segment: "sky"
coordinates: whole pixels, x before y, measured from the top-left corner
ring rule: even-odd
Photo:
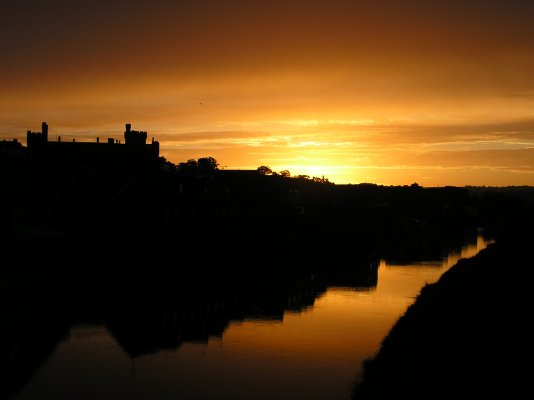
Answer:
[[[268,0],[0,0],[0,139],[17,138],[25,144],[26,130],[39,131],[44,120],[48,123],[50,141],[57,137],[94,141],[98,137],[122,137],[126,122],[159,141],[161,155],[174,163],[211,156],[225,169],[254,169],[265,164],[274,171],[289,170],[292,175],[322,176],[337,184],[366,182],[387,185],[455,186],[474,185],[495,186],[534,185],[534,1],[530,0]]]

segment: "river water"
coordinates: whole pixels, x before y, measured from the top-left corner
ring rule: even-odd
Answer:
[[[330,279],[326,285],[310,289],[310,280],[305,280],[298,291],[290,290],[284,294],[286,303],[281,308],[264,302],[279,299],[268,296],[250,306],[255,310],[239,308],[236,312],[235,300],[211,304],[211,309],[229,307],[226,317],[208,318],[197,317],[194,328],[168,328],[172,323],[148,325],[143,315],[138,323],[113,321],[113,318],[76,321],[70,323],[53,348],[23,380],[24,384],[8,397],[14,399],[174,399],[293,399],[348,400],[363,361],[375,353],[387,332],[412,302],[425,284],[434,282],[461,258],[473,256],[489,243],[481,234],[475,239],[459,248],[451,249],[439,260],[407,262],[380,259],[371,279],[360,284],[349,279]],[[196,313],[190,307],[188,318]]]

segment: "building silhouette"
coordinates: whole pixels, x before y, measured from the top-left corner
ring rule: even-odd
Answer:
[[[152,139],[151,143],[147,143],[147,132],[132,130],[130,123],[126,124],[124,134],[124,143],[114,138],[108,138],[103,143],[98,136],[95,142],[89,142],[63,141],[59,135],[56,141],[49,141],[49,128],[47,123],[43,121],[41,132],[27,131],[27,148],[31,159],[41,162],[52,161],[56,163],[72,163],[98,169],[102,168],[109,172],[119,169],[143,168],[155,165],[159,156],[159,142]]]

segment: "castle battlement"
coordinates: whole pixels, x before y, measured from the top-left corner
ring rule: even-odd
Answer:
[[[29,148],[38,145],[42,145],[48,142],[48,126],[46,122],[42,122],[42,131],[40,132],[33,132],[29,130],[27,132],[27,147]]]
[[[131,124],[127,123],[129,124],[126,124],[126,129],[124,133],[125,143],[127,145],[131,145],[135,146],[144,145],[146,144],[147,135],[147,131],[141,131],[131,130]]]
[[[96,165],[104,164],[110,168],[117,165],[138,164],[147,165],[158,160],[159,154],[159,142],[152,138],[152,142],[147,144],[147,132],[132,130],[130,123],[126,124],[124,135],[124,144],[112,137],[103,142],[97,137],[95,142],[62,141],[61,136],[57,136],[57,141],[48,141],[49,128],[47,122],[42,122],[42,132],[27,131],[27,146],[30,153],[34,158],[41,160],[52,160],[74,162]]]

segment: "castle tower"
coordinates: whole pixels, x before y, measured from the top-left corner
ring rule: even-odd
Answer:
[[[125,141],[125,145],[131,146],[142,147],[146,144],[147,132],[143,131],[136,131],[131,129],[131,124],[127,123],[125,127],[126,128],[124,134]]]
[[[27,132],[27,145],[29,148],[33,147],[46,145],[48,141],[48,126],[46,122],[42,122],[42,131],[40,132],[33,132],[29,130]]]
[[[43,142],[48,142],[48,126],[46,122],[42,122],[42,138]]]

